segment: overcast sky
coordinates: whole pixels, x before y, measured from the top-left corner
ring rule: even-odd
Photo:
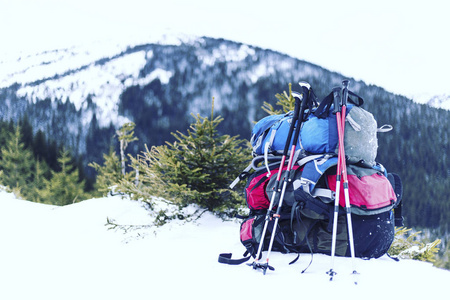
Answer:
[[[433,95],[445,93],[450,95],[450,5],[448,0],[377,0],[373,1],[353,0],[270,0],[249,1],[241,0],[215,1],[211,0],[40,0],[1,0],[0,15],[1,52],[12,51],[47,50],[107,38],[127,39],[131,36],[153,35],[167,30],[204,36],[219,37],[279,51],[368,83],[378,85],[392,92],[410,96],[424,93]]]

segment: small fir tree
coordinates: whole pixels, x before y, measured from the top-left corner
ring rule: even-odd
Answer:
[[[219,135],[217,127],[223,120],[222,116],[214,118],[214,104],[212,110],[210,118],[193,115],[195,121],[185,135],[180,132],[172,133],[176,140],[173,144],[166,141],[166,145],[148,148],[137,158],[131,158],[132,164],[138,168],[140,173],[140,183],[137,187],[133,182],[127,181],[121,182],[121,189],[125,192],[131,194],[135,197],[150,200],[152,196],[160,196],[169,199],[182,206],[192,203],[195,203],[211,211],[221,212],[236,208],[244,202],[242,196],[238,193],[229,189],[230,180],[234,179],[245,166],[251,156],[249,148],[244,140],[239,140],[237,136]]]
[[[450,270],[450,243],[447,241],[445,249],[442,249],[442,251],[441,255],[439,255],[436,261],[434,264],[436,267],[445,269]]]
[[[270,115],[276,115],[289,112],[289,111],[293,111],[295,108],[295,99],[292,95],[292,85],[293,84],[289,83],[289,94],[287,94],[285,90],[282,94],[276,94],[275,96],[278,100],[276,104],[282,107],[282,110],[275,110],[275,108],[269,103],[265,101],[262,107],[262,109]]]
[[[61,171],[58,172],[51,170],[52,175],[50,180],[44,179],[45,188],[39,191],[40,197],[46,201],[56,205],[65,205],[74,203],[78,201],[84,200],[84,180],[80,181],[79,178],[79,171],[73,166],[69,152],[63,148],[57,160],[59,164]]]
[[[388,252],[390,256],[395,257],[402,258],[406,258],[423,261],[435,262],[435,258],[436,254],[440,249],[436,247],[441,243],[441,239],[437,239],[433,242],[429,243],[425,243],[420,240],[418,236],[420,232],[411,233],[411,229],[403,227],[397,227],[394,240]]]
[[[120,151],[120,160],[119,158],[112,147],[111,147],[108,155],[103,154],[104,162],[102,166],[95,162],[90,163],[88,166],[92,167],[97,171],[96,186],[97,190],[103,195],[105,195],[111,191],[115,192],[115,189],[111,190],[113,188],[121,181],[129,181],[133,174],[133,172],[126,172],[126,161],[125,152],[130,142],[136,141],[139,139],[134,136],[134,131],[135,125],[132,121],[124,124],[116,133],[118,138]],[[135,167],[136,175],[138,171]]]
[[[26,196],[28,191],[28,184],[32,182],[33,176],[34,158],[31,150],[27,149],[21,141],[22,138],[20,126],[16,126],[14,131],[10,133],[5,146],[1,151],[2,157],[0,161],[0,167],[3,171],[1,179],[1,183],[11,189],[19,197]]]
[[[35,202],[46,203],[51,203],[45,200],[47,199],[41,197],[40,191],[45,189],[45,179],[49,177],[50,170],[48,166],[44,161],[40,161],[38,158],[35,162],[34,174],[34,178],[32,183],[29,188],[26,196],[27,200]]]
[[[97,173],[96,182],[96,189],[103,194],[102,195],[106,196],[113,186],[117,185],[123,177],[121,170],[122,170],[121,165],[119,158],[111,146],[109,153],[103,155],[104,161],[103,165],[100,165],[94,162],[89,164],[89,166],[95,169]]]

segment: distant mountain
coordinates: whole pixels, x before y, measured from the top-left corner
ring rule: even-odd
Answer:
[[[433,107],[447,109],[445,110],[450,110],[450,95],[438,95],[431,97],[427,104]]]
[[[264,101],[276,104],[275,94],[288,90],[288,84],[292,82],[294,91],[299,81],[309,81],[319,98],[326,96],[333,86],[340,84],[343,76],[313,64],[270,50],[221,39],[182,37],[184,38],[120,46],[100,45],[84,48],[76,47],[49,51],[0,61],[0,118],[17,121],[26,116],[35,130],[40,130],[68,147],[86,163],[94,161],[102,163],[102,156],[114,142],[115,131],[127,120],[136,122],[136,135],[140,140],[129,145],[133,154],[142,151],[145,145],[160,145],[173,139],[171,132],[180,131],[185,132],[193,120],[191,113],[209,116],[213,97],[215,114],[224,117],[220,130],[224,133],[249,138],[253,122],[266,115],[261,108]],[[382,88],[351,79],[350,88],[366,100],[364,107],[373,113],[379,124],[391,124],[395,127],[391,133],[380,134],[378,160],[390,170],[399,173],[405,181],[405,213],[410,224],[432,227],[448,228],[450,213],[447,194],[450,173],[448,156],[450,112],[414,102],[402,96],[389,93]]]
[[[415,95],[411,96],[412,100],[418,103],[425,104],[426,104],[432,107],[446,109],[446,110],[450,110],[450,95],[444,94],[435,95],[429,93],[425,94]]]

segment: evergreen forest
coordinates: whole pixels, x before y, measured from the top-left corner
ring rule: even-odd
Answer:
[[[17,124],[11,122],[0,122],[0,141],[1,145],[0,152],[0,184],[12,192],[19,198],[41,203],[56,205],[67,205],[87,199],[97,195],[93,188],[93,181],[88,179],[84,173],[82,164],[72,155],[70,150],[45,135],[41,130],[33,134],[33,129],[26,117]]]

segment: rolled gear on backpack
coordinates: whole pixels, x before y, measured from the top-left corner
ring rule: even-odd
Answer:
[[[377,154],[378,144],[377,134],[378,130],[376,121],[372,114],[360,107],[355,106],[347,113],[346,120],[350,126],[345,126],[344,141],[345,153],[348,161],[363,161],[370,165],[375,165],[376,158]]]

